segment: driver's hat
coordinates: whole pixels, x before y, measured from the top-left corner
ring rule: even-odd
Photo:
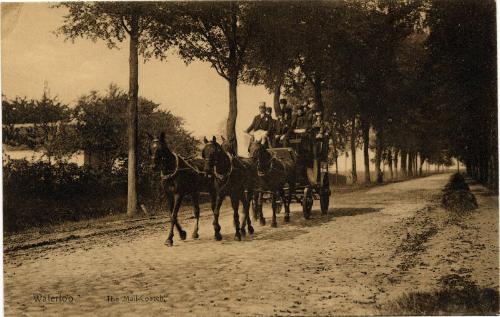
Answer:
[[[259,109],[264,108],[265,109],[266,108],[266,104],[263,100],[262,102],[259,102]]]

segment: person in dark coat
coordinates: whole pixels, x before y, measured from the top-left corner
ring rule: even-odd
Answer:
[[[266,107],[265,102],[261,102],[259,106],[259,115],[255,116],[251,124],[244,132],[246,133],[250,133],[251,131],[255,131],[260,130],[269,131],[271,127],[272,123],[270,119],[272,119],[266,113]]]
[[[292,123],[293,129],[305,129],[305,130],[309,129],[310,125],[310,122],[304,113],[304,109],[303,108],[299,108],[297,113],[297,117],[296,117],[294,122]]]
[[[289,147],[288,142],[291,131],[292,133],[291,122],[291,109],[287,108],[283,111],[283,115],[278,117],[276,124],[276,127],[274,141],[273,147]]]
[[[283,98],[279,100],[280,114],[281,116],[285,116],[284,115],[288,108],[289,109],[290,109],[287,104],[287,100]]]

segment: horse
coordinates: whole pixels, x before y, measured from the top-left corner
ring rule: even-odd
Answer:
[[[167,202],[170,213],[170,224],[169,233],[165,243],[168,247],[173,245],[174,225],[177,229],[181,240],[186,240],[186,233],[182,228],[177,218],[179,209],[183,199],[187,194],[191,196],[196,220],[193,231],[192,236],[195,239],[199,238],[198,230],[200,213],[199,202],[199,196],[200,192],[208,192],[211,197],[211,204],[212,210],[214,210],[215,200],[214,190],[211,182],[202,171],[203,167],[203,159],[188,160],[178,155],[170,150],[165,139],[165,133],[162,132],[159,138],[154,138],[150,135],[151,141],[149,147],[149,152],[153,167],[155,170],[159,171],[161,180],[161,190],[166,193]]]
[[[204,141],[205,144],[202,150],[202,156],[205,161],[204,172],[213,177],[213,181],[216,199],[213,226],[220,239],[220,227],[218,220],[221,205],[225,197],[229,195],[233,211],[233,219],[235,230],[234,240],[241,241],[241,237],[246,235],[245,225],[247,225],[249,234],[253,234],[254,232],[249,215],[250,196],[254,186],[253,169],[250,163],[228,152],[229,149],[226,142],[226,151],[217,141],[214,136],[210,142],[205,136]],[[238,210],[240,201],[243,206],[243,219],[240,227]]]
[[[250,144],[250,158],[255,161],[258,182],[256,192],[258,192],[257,205],[261,206],[262,196],[262,191],[267,191],[271,192],[273,214],[271,227],[277,227],[276,215],[277,207],[276,196],[281,197],[285,210],[284,221],[289,223],[290,217],[290,206],[292,195],[295,191],[296,175],[295,161],[293,157],[287,158],[279,158],[273,155],[268,151],[266,146],[260,142],[254,142]],[[257,208],[260,219],[263,219],[262,207]],[[284,188],[288,183],[288,192],[285,192]]]

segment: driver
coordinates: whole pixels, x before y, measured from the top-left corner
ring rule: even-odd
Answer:
[[[255,142],[264,142],[267,138],[269,132],[272,127],[271,117],[266,114],[266,102],[259,102],[259,115],[255,116],[251,124],[244,132],[248,134],[253,131],[254,138]]]

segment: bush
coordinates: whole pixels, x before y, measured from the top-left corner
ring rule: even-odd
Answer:
[[[449,192],[457,190],[462,190],[469,191],[470,189],[463,176],[459,173],[454,173],[450,178],[449,182],[445,185],[444,192]]]
[[[451,176],[449,181],[443,190],[443,194],[441,202],[444,208],[453,212],[458,213],[464,213],[475,209],[478,207],[476,199],[462,175],[458,173],[456,173]]]
[[[13,232],[37,226],[62,222],[101,217],[108,214],[125,212],[127,196],[127,170],[121,166],[116,167],[110,172],[101,172],[78,166],[73,163],[59,163],[54,165],[44,162],[36,162],[32,163],[25,160],[13,160],[8,162],[3,166],[4,198],[4,224],[6,232]],[[139,193],[142,202],[147,202],[149,209],[154,209],[161,204],[155,176],[150,170],[144,168],[140,170],[139,185]]]

